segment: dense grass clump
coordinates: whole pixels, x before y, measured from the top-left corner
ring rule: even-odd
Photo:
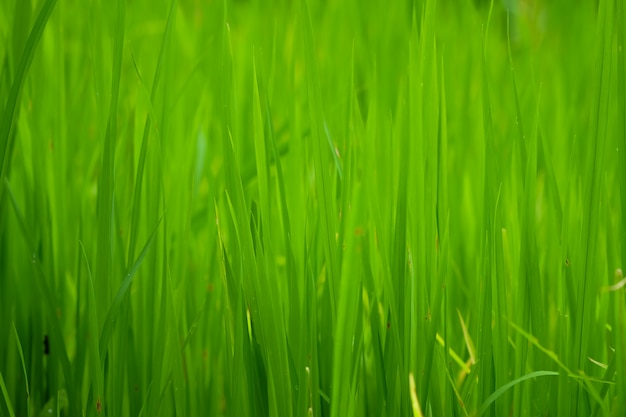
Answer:
[[[625,1],[505,0],[322,1],[188,0],[6,0],[0,2],[0,416],[391,416],[626,416],[626,286],[622,271],[626,253],[626,118]]]

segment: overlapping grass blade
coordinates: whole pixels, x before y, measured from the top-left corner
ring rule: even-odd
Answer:
[[[45,27],[56,4],[57,0],[46,0],[41,9],[28,37],[23,51],[13,80],[8,98],[3,110],[0,120],[0,181],[4,178],[6,168],[11,157],[11,151],[13,148],[11,131],[16,122],[16,114],[18,114],[18,109],[19,99],[37,47],[42,36]],[[2,198],[4,186],[4,182],[0,182],[0,201]]]

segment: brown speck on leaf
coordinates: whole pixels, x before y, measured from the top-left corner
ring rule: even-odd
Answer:
[[[100,399],[97,399],[96,406],[97,413],[100,414],[102,411],[102,405]]]
[[[569,258],[566,258],[565,261],[565,266],[568,267],[570,266],[570,262]]]
[[[390,321],[388,321],[387,324],[387,329],[390,329],[391,325]]]

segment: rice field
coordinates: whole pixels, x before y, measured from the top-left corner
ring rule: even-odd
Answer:
[[[0,3],[0,417],[87,416],[300,416],[304,417],[385,416],[614,416],[626,416],[626,282],[622,270],[626,254],[626,33],[624,0],[412,0],[390,1],[324,0],[5,0]]]

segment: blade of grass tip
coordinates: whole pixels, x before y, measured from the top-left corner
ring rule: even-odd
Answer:
[[[8,412],[9,417],[15,417],[15,413],[12,405],[10,397],[8,393],[4,378],[1,372],[0,373],[0,388],[2,392],[4,401]]]
[[[13,321],[12,326],[19,354],[22,367],[23,374],[25,379],[25,385],[27,404],[27,415],[30,415],[30,393],[29,388],[28,375],[26,367],[22,345],[14,322]]]
[[[415,378],[411,371],[409,374],[409,386],[411,402],[413,414],[414,417],[424,417],[421,409],[416,390]]]
[[[321,226],[324,233],[324,249],[327,265],[328,285],[330,293],[331,309],[331,332],[334,327],[336,319],[336,287],[339,276],[339,270],[337,248],[337,243],[335,237],[337,231],[336,222],[335,206],[331,191],[332,178],[328,177],[329,155],[330,151],[325,145],[323,137],[324,127],[324,118],[315,55],[315,49],[312,23],[307,0],[302,0],[300,4],[301,14],[304,25],[304,49],[306,72],[307,95],[309,103],[311,130],[311,134],[313,141],[313,146],[315,173],[315,181],[321,214]]]
[[[617,366],[617,355],[613,354],[611,358],[608,366],[605,371],[603,378],[606,381],[613,381],[616,374]],[[600,411],[602,411],[604,415],[609,415],[608,405],[604,401],[601,403],[597,403],[593,413],[591,417],[595,417],[599,415]],[[608,392],[611,385],[607,383],[608,384],[603,384],[598,394],[603,401]]]
[[[482,416],[492,403],[501,396],[508,390],[513,387],[527,380],[540,377],[547,376],[558,376],[560,373],[553,371],[535,371],[518,378],[504,385],[499,388],[484,401],[477,413],[476,417]]]
[[[96,401],[95,408],[98,413],[98,403],[101,406],[104,399],[104,394],[103,390],[104,384],[104,377],[101,365],[101,357],[98,345],[98,326],[97,307],[95,294],[92,274],[86,251],[82,242],[78,241],[80,246],[83,259],[87,268],[88,286],[87,284],[88,292],[87,317],[88,326],[87,341],[87,348],[90,359],[89,361],[92,380],[92,389],[95,390]],[[92,412],[94,408],[89,408]]]
[[[14,135],[11,135],[12,127],[16,123],[19,98],[33,59],[35,51],[41,39],[44,29],[58,0],[47,0],[43,5],[31,30],[20,59],[7,101],[0,119],[0,202],[2,200],[4,185],[2,179],[5,174],[5,170],[10,159],[10,150],[14,148],[10,142],[14,139]]]
[[[113,329],[116,317],[123,299],[125,295],[128,291],[132,282],[137,272],[157,235],[158,229],[165,215],[162,215],[159,219],[152,232],[140,253],[130,269],[128,270],[126,275],[119,287],[115,296],[106,314],[106,316],[100,336],[99,352],[102,357],[104,357]]]

